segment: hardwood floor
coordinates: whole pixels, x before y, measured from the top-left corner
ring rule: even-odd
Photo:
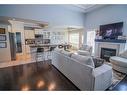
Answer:
[[[21,65],[8,67],[4,68],[0,68],[0,90],[31,90],[52,90],[61,91],[67,90],[65,91],[71,90],[75,91],[76,90],[80,90],[71,82],[62,74],[53,66],[51,65],[51,61],[47,61],[47,62],[32,63]]]
[[[45,62],[31,63],[27,64],[23,64],[15,66],[6,67],[4,68],[0,68],[0,90],[3,91],[7,91],[12,90],[10,91],[30,90],[37,91],[35,90],[44,91],[48,91],[52,90],[57,91],[79,91],[79,89],[69,80],[53,66],[51,65],[51,61],[47,61]],[[127,91],[127,75],[124,79],[113,88],[113,91]]]
[[[113,91],[127,91],[127,74],[124,79],[119,82],[113,89]]]

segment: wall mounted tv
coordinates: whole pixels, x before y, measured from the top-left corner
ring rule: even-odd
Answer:
[[[117,36],[122,36],[123,32],[123,22],[117,22],[119,23],[115,23],[104,25],[100,25],[100,36],[102,36],[102,39],[116,39],[119,37]]]

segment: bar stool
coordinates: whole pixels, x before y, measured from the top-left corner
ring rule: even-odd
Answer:
[[[52,51],[56,48],[54,47],[50,47],[48,51],[47,52],[47,60],[53,59],[51,58],[52,56]]]
[[[38,62],[38,58],[40,58],[40,56],[42,60],[40,61],[45,61],[44,48],[38,47],[36,53],[36,62]]]

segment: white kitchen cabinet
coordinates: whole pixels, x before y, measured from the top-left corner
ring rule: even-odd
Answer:
[[[43,34],[43,29],[35,29],[35,34]]]
[[[48,31],[44,31],[43,34],[43,39],[50,39],[50,32]]]
[[[34,39],[35,37],[34,30],[24,30],[25,34],[25,39]]]
[[[52,32],[51,37],[52,41],[51,39],[51,43],[60,44],[65,43],[66,39],[65,41],[65,32]]]

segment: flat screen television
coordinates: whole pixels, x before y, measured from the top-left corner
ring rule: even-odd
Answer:
[[[117,22],[119,23],[115,23],[104,25],[100,25],[100,36],[102,36],[102,39],[110,39],[108,40],[112,39],[116,39],[119,37],[117,36],[122,36],[123,32],[123,22]]]

